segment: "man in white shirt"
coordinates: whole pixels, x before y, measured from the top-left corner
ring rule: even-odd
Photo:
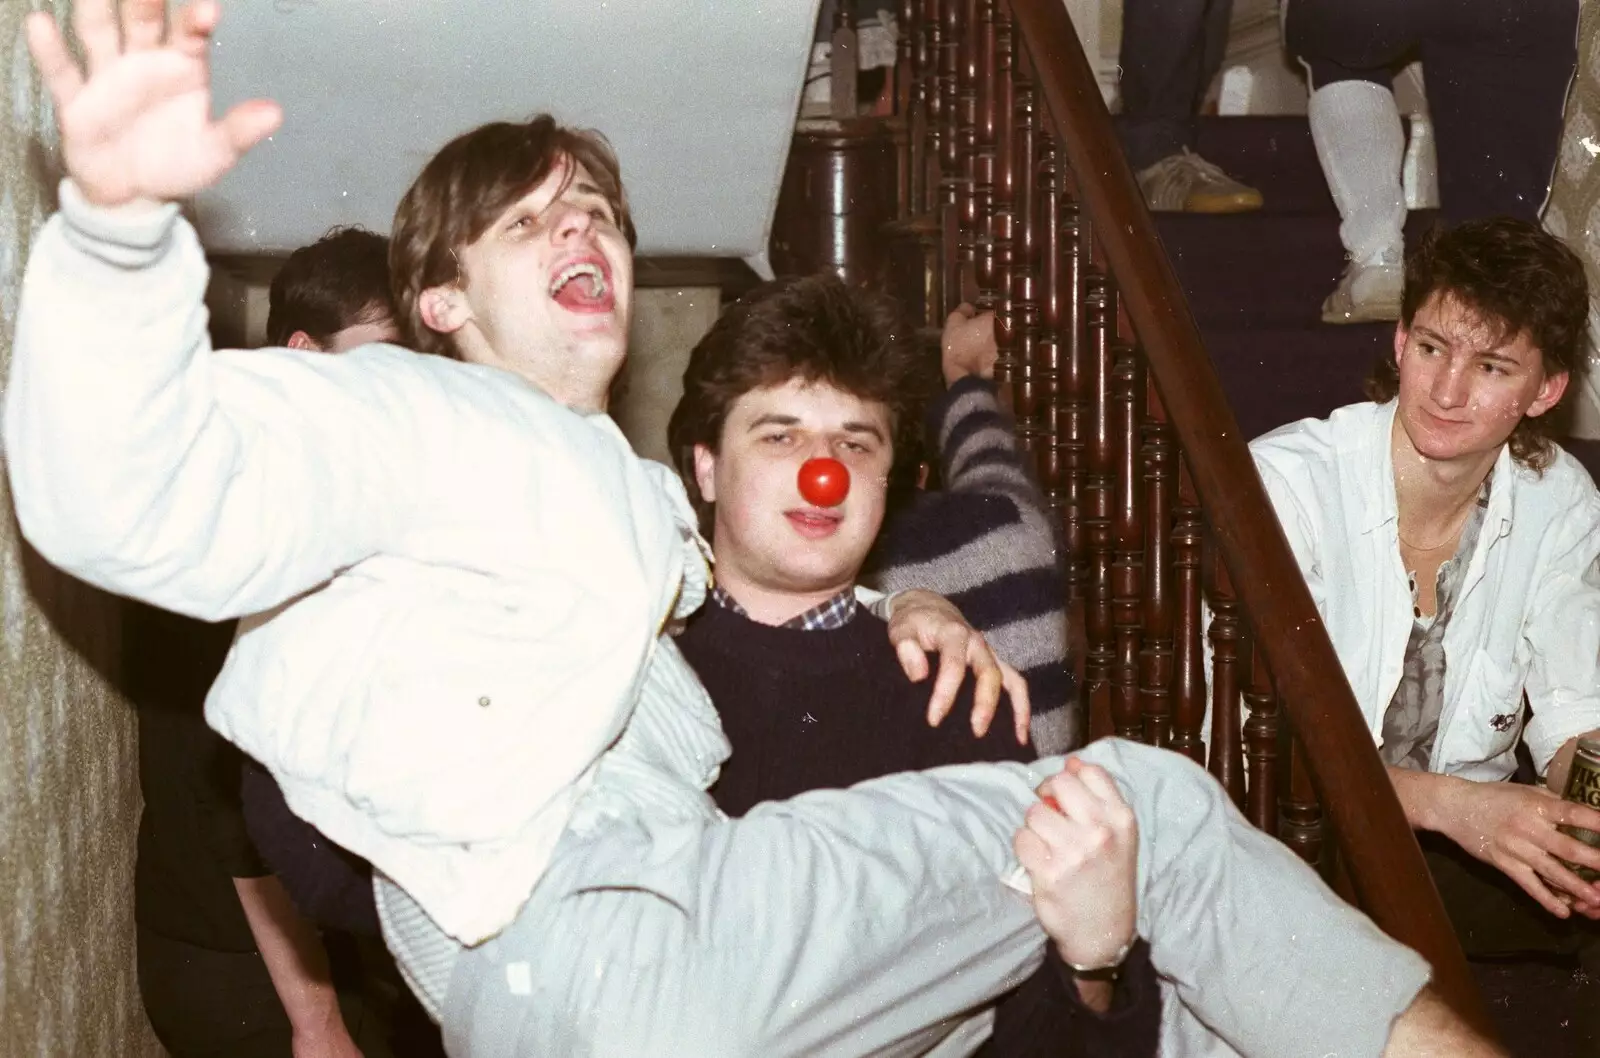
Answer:
[[[1525,222],[1502,217],[1436,233],[1410,254],[1394,352],[1368,385],[1373,400],[1282,428],[1253,442],[1253,455],[1412,825],[1418,830],[1442,895],[1469,954],[1494,955],[1533,950],[1579,953],[1588,973],[1600,978],[1600,888],[1579,878],[1571,864],[1600,869],[1600,851],[1556,830],[1559,823],[1600,831],[1600,810],[1559,800],[1577,740],[1600,731],[1600,500],[1586,469],[1540,433],[1583,359],[1589,299],[1582,264],[1558,239]],[[1512,783],[1519,741],[1525,745],[1543,785]]]
[[[1086,792],[1061,761],[948,768],[760,806],[738,822],[720,817],[704,794],[727,750],[716,715],[662,626],[700,604],[708,577],[691,510],[672,474],[637,461],[602,408],[625,341],[632,258],[620,178],[604,144],[548,120],[486,126],[445,146],[406,196],[394,233],[398,301],[409,336],[466,364],[375,345],[334,357],[292,352],[209,353],[202,298],[207,272],[196,239],[171,203],[215,180],[281,120],[271,103],[245,103],[212,122],[205,64],[216,4],[186,7],[166,30],[162,0],[128,0],[120,31],[107,1],[82,0],[74,14],[90,73],[79,72],[48,15],[29,18],[29,44],[56,102],[68,181],[30,260],[6,403],[7,463],[22,529],[48,559],[104,587],[204,618],[249,614],[208,703],[208,720],[270,768],[297,813],[376,866],[389,941],[455,1054],[918,1054],[938,1045],[963,1018],[1038,966],[1044,938],[1028,903],[1002,883],[1016,875],[1011,838],[1041,790],[1071,814]],[[1110,740],[1080,755],[1115,780],[1139,822],[1138,925],[1196,1033],[1173,1039],[1173,1054],[1210,1040],[1202,1024],[1247,1054],[1349,1054],[1492,1053],[1425,991],[1426,966],[1328,893],[1306,866],[1243,821],[1204,773],[1171,754]],[[485,173],[500,173],[499,204],[458,193]]]

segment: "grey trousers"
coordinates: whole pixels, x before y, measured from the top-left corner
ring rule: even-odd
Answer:
[[[1038,783],[1061,767],[1061,757],[1031,765],[969,765],[884,777],[844,791],[816,791],[786,802],[761,805],[743,819],[668,826],[602,809],[576,821],[519,918],[495,939],[460,955],[443,1014],[447,1048],[455,1058],[530,1056],[780,1056],[920,1054],[1039,965],[1044,937],[1025,898],[1002,881],[1017,872],[1009,844]],[[1107,739],[1078,754],[1110,771],[1139,819],[1139,927],[1167,984],[1164,1054],[1217,1053],[1218,1038],[1247,1056],[1379,1056],[1392,1023],[1427,981],[1427,965],[1334,896],[1305,864],[1245,821],[1207,774],[1177,754]]]

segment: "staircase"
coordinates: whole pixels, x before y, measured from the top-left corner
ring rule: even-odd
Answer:
[[[1251,823],[1282,840],[1384,928],[1429,958],[1438,990],[1469,1023],[1516,1042],[1517,1054],[1571,1054],[1569,1012],[1585,986],[1559,967],[1468,967],[1341,668],[1268,502],[1245,441],[1276,426],[1362,399],[1363,379],[1392,346],[1392,325],[1323,326],[1319,306],[1343,270],[1337,223],[1304,118],[1230,118],[1205,122],[1197,150],[1264,193],[1267,209],[1247,216],[1150,215],[1125,161],[1094,77],[1061,0],[902,0],[892,120],[877,126],[859,115],[796,135],[818,157],[784,197],[809,207],[812,224],[827,228],[810,267],[838,266],[851,280],[884,285],[929,326],[962,300],[993,308],[1001,322],[996,379],[1013,404],[1020,437],[1060,521],[1091,734],[1114,733],[1183,752],[1210,769]],[[773,255],[791,249],[781,201]],[[1600,468],[1594,445],[1568,445],[1592,469]],[[1414,240],[1434,219],[1418,212],[1407,227]],[[874,180],[852,177],[882,164]]]
[[[1300,418],[1325,416],[1335,407],[1363,399],[1362,385],[1377,357],[1392,355],[1392,324],[1329,325],[1319,322],[1321,300],[1331,291],[1343,268],[1343,250],[1338,238],[1338,220],[1303,117],[1256,116],[1202,119],[1197,152],[1262,193],[1266,204],[1261,212],[1227,216],[1156,213],[1156,225],[1246,438]],[[1600,443],[1566,438],[1562,443],[1600,479]],[[1414,211],[1406,226],[1408,244],[1435,222],[1434,211]]]

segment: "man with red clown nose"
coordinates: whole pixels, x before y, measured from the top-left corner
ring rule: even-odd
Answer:
[[[761,802],[781,800],[815,789],[845,787],[886,774],[975,761],[1032,759],[1020,736],[973,718],[970,685],[957,697],[954,716],[924,719],[926,692],[907,680],[879,620],[858,602],[855,581],[882,525],[892,467],[909,462],[905,435],[919,423],[930,359],[899,329],[895,306],[827,275],[777,281],[751,292],[723,317],[693,351],[669,434],[691,495],[699,493],[702,526],[711,540],[716,576],[709,603],[691,617],[676,642],[707,688],[733,750],[710,793],[724,812],[741,817]],[[1127,827],[1053,887],[1076,911],[1072,916],[1041,919],[1056,938],[1041,969],[996,1005],[993,1032],[985,1056],[1056,1055],[1074,1041],[1091,1053],[1134,1058],[1156,1054],[1161,1008],[1146,944],[1135,941],[1127,905],[1106,896],[1133,885],[1133,818],[1112,787],[1103,808]],[[1059,954],[1110,937],[1116,973],[1079,976]],[[1046,844],[1055,831],[1043,826],[1018,839],[1024,867],[1040,867],[1065,851]]]

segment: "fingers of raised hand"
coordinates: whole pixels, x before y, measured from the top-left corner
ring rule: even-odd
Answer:
[[[25,27],[27,42],[35,64],[59,111],[68,105],[83,85],[82,74],[69,52],[54,18],[49,13],[35,12],[27,16]]]
[[[282,110],[277,104],[267,101],[256,100],[241,103],[231,108],[222,118],[217,127],[219,133],[224,138],[234,157],[241,155],[271,134],[282,124]]]
[[[158,47],[162,44],[166,30],[166,9],[164,0],[122,0],[121,15],[123,47],[125,51],[142,50]]]
[[[88,74],[92,76],[115,60],[122,53],[117,20],[111,0],[80,0],[74,7],[72,17],[74,30],[84,53]]]
[[[187,55],[197,58],[203,56],[209,45],[209,39],[217,23],[220,13],[215,0],[196,0],[180,9],[175,19],[172,40],[173,45]]]

